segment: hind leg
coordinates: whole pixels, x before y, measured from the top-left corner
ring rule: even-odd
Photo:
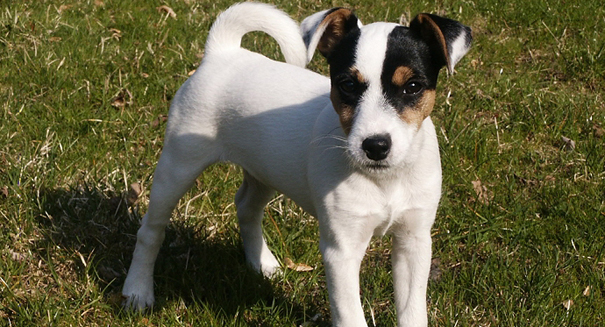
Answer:
[[[280,266],[277,260],[268,248],[262,233],[262,221],[264,213],[264,208],[274,195],[275,191],[254,178],[244,170],[244,178],[243,182],[235,196],[235,201],[242,240],[247,261],[255,270],[261,273],[266,277],[270,277],[278,271]]]
[[[165,228],[169,222],[173,210],[184,193],[188,191],[199,174],[213,162],[212,156],[202,157],[198,147],[187,147],[192,142],[167,142],[165,146],[155,171],[148,210],[137,233],[137,241],[132,261],[122,292],[126,299],[124,304],[127,309],[141,310],[154,304],[153,283],[153,275],[154,265],[165,235]],[[201,141],[197,144],[205,143]]]

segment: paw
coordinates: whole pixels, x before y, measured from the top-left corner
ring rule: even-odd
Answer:
[[[260,271],[261,272],[263,276],[270,279],[279,276],[282,272],[282,271],[281,267],[277,261],[276,260],[276,264],[268,265],[262,265]]]
[[[261,257],[260,260],[248,260],[248,264],[257,272],[261,274],[267,278],[272,278],[278,276],[281,272],[281,265],[270,251],[266,251]]]
[[[154,303],[154,294],[147,294],[143,295],[139,294],[127,294],[123,293],[124,300],[122,304],[125,309],[129,311],[139,311],[137,312],[143,311],[148,308],[152,308]]]
[[[155,300],[153,290],[153,280],[143,281],[142,278],[136,279],[129,275],[126,280],[122,292],[124,299],[122,305],[126,310],[135,311],[142,311],[153,306]]]

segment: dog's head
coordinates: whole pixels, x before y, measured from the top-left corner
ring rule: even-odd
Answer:
[[[379,171],[403,164],[410,156],[410,148],[425,119],[429,116],[434,106],[436,85],[439,71],[445,65],[451,74],[455,65],[469,49],[472,37],[470,28],[450,19],[428,14],[420,14],[414,18],[409,27],[391,23],[375,23],[363,26],[350,9],[334,8],[313,15],[305,19],[301,25],[304,40],[308,50],[308,60],[310,61],[316,48],[326,58],[330,66],[331,87],[331,100],[347,138],[347,149],[354,164],[372,171]]]

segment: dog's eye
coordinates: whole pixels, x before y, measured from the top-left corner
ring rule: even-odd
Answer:
[[[355,89],[355,83],[354,81],[349,79],[347,79],[340,81],[338,84],[339,89],[343,92],[346,93],[353,93]]]
[[[410,82],[408,82],[403,88],[403,93],[407,95],[414,95],[422,91],[423,90],[423,86],[421,83],[412,81]]]

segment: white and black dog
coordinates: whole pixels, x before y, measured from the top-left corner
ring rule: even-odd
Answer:
[[[265,206],[277,190],[288,196],[307,212],[319,219],[320,247],[325,266],[333,326],[367,326],[360,299],[359,277],[360,265],[372,236],[390,234],[393,240],[392,263],[398,326],[427,326],[426,292],[431,260],[431,232],[441,193],[441,164],[435,128],[429,116],[434,106],[438,74],[443,65],[452,73],[454,66],[470,48],[471,29],[453,20],[429,14],[418,14],[408,27],[392,23],[362,24],[350,9],[336,8],[317,13],[304,20],[300,27],[284,13],[266,4],[244,3],[233,6],[219,16],[209,33],[202,62],[196,72],[182,86],[172,101],[162,154],[155,172],[148,211],[142,221],[132,262],[123,290],[127,308],[141,309],[153,305],[153,273],[155,260],[164,237],[164,230],[177,203],[206,167],[221,160],[231,162],[243,167],[244,179],[235,199],[246,259],[252,267],[267,276],[273,275],[281,267],[263,239],[261,223]],[[242,36],[251,31],[264,31],[278,41],[287,63],[277,62],[239,47]],[[305,69],[316,48],[327,58],[330,68],[330,79]]]

